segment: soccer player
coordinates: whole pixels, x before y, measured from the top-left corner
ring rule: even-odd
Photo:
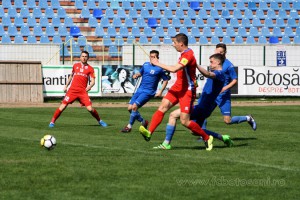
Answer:
[[[160,97],[163,91],[166,87],[169,79],[162,68],[153,65],[149,62],[145,62],[139,72],[133,75],[133,78],[136,79],[142,76],[142,79],[139,87],[132,97],[129,103],[128,110],[130,112],[130,116],[129,123],[120,132],[126,133],[130,132],[135,121],[136,120],[142,123],[143,126],[146,127],[148,126],[148,121],[144,119],[141,115],[138,110],[142,106],[155,96]],[[159,59],[159,52],[156,50],[150,50],[150,59],[155,58]],[[156,92],[158,84],[161,79],[163,79],[162,89],[157,93]]]
[[[108,125],[102,120],[101,120],[99,115],[96,109],[92,108],[92,103],[88,95],[88,91],[93,87],[95,83],[95,79],[94,68],[87,63],[90,54],[86,51],[82,51],[80,55],[80,62],[74,64],[73,66],[72,73],[69,77],[67,83],[64,88],[64,91],[67,92],[60,106],[56,109],[49,125],[50,128],[53,128],[55,126],[55,122],[59,117],[63,111],[67,108],[68,105],[72,103],[77,99],[78,99],[80,103],[86,107],[86,108],[97,121],[101,126],[105,127]],[[90,83],[88,86],[88,80],[90,77]],[[68,86],[70,86],[69,88],[68,90]]]
[[[225,75],[223,70],[222,72],[222,65],[225,59],[222,54],[214,54],[210,56],[210,72],[200,66],[198,66],[199,71],[204,75],[207,79],[197,105],[195,105],[190,118],[196,121],[201,127],[205,119],[209,117],[215,108],[214,102],[218,96],[223,87],[225,80]],[[176,122],[180,115],[180,108],[172,112],[169,117],[169,121],[166,127],[166,136],[164,142],[158,146],[153,148],[158,149],[164,149],[168,150],[172,148],[170,144],[176,128]],[[217,133],[207,130],[203,129],[206,133],[224,141],[228,146],[232,146],[232,142],[229,136],[225,135],[223,136]]]
[[[234,69],[234,67],[232,63],[227,59],[226,58],[227,49],[226,44],[221,43],[216,45],[215,53],[219,53],[225,56],[225,60],[222,67],[225,74],[225,81],[224,86],[215,102],[215,106],[218,106],[223,116],[224,122],[229,125],[234,124],[242,123],[247,121],[254,131],[255,129],[256,131],[257,126],[255,121],[252,115],[240,116],[235,116],[231,117],[231,93],[230,89],[237,83],[237,75]],[[206,120],[203,124],[202,128],[205,129],[206,127],[207,122]]]
[[[195,99],[196,95],[196,71],[197,65],[196,60],[194,56],[194,52],[188,47],[188,37],[182,33],[178,33],[173,41],[173,45],[176,50],[181,53],[181,55],[178,61],[175,65],[171,66],[160,63],[157,58],[151,58],[151,63],[173,73],[176,73],[177,79],[163,99],[157,111],[153,114],[151,122],[148,130],[144,127],[140,125],[140,132],[143,136],[146,141],[149,141],[156,128],[157,128],[162,121],[165,113],[179,102],[180,108],[180,120],[182,124],[193,132],[202,137],[205,143],[206,150],[210,151],[212,148],[213,137],[206,134],[196,122],[190,120],[190,114],[193,108],[193,103]]]

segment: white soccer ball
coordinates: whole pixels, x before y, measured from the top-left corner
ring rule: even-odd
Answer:
[[[52,150],[56,145],[56,140],[54,136],[50,135],[45,135],[41,140],[40,142],[41,146],[47,148],[45,149]]]

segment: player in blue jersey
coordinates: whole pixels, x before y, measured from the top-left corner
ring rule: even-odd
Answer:
[[[254,131],[255,129],[256,131],[257,126],[255,121],[252,115],[240,116],[235,116],[231,117],[231,93],[230,89],[237,83],[237,75],[234,69],[234,67],[232,63],[227,59],[226,58],[227,49],[226,44],[221,43],[216,45],[215,53],[219,53],[225,56],[225,60],[222,67],[222,69],[225,74],[225,81],[224,86],[215,102],[214,107],[218,106],[220,109],[224,119],[224,122],[229,125],[232,124],[236,124],[240,123],[245,122],[247,121]],[[203,124],[202,128],[206,128],[207,121],[206,120]]]
[[[169,77],[162,68],[153,65],[149,62],[145,62],[140,70],[140,72],[133,75],[133,78],[137,78],[142,77],[142,80],[139,87],[132,97],[129,103],[128,110],[131,114],[130,115],[129,123],[120,132],[126,133],[130,132],[135,121],[136,120],[142,123],[143,126],[146,127],[148,126],[148,121],[144,119],[138,111],[138,109],[146,103],[155,96],[161,97],[163,91],[166,87],[169,79]],[[150,50],[150,59],[155,58],[159,59],[159,52],[156,50]],[[156,93],[158,84],[161,79],[163,79],[163,83],[160,91]]]
[[[195,105],[193,110],[191,114],[191,120],[195,120],[201,127],[205,119],[209,117],[215,108],[213,101],[215,101],[222,89],[225,81],[225,75],[222,69],[222,65],[225,59],[222,54],[214,54],[210,56],[210,67],[211,71],[208,71],[202,67],[198,66],[198,70],[208,79],[205,84],[200,98],[197,105]],[[180,108],[171,113],[169,117],[169,121],[166,128],[166,137],[163,143],[158,146],[153,148],[157,149],[172,149],[170,144],[175,131],[176,126],[176,122],[180,115]],[[223,136],[221,135],[208,130],[203,129],[207,134],[218,138]],[[230,145],[231,141],[228,135],[223,137],[222,140]]]

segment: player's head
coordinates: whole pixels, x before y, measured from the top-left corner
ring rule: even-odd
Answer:
[[[225,56],[227,52],[227,49],[226,44],[220,43],[216,45],[215,53],[219,53]]]
[[[84,64],[86,64],[89,58],[89,53],[86,51],[82,51],[80,55],[80,61]]]
[[[176,35],[174,40],[173,41],[173,45],[175,49],[179,52],[181,52],[185,50],[186,48],[187,50],[188,44],[188,38],[184,33],[180,33]]]
[[[155,50],[151,50],[150,53],[150,58],[155,58],[159,59],[159,51]]]
[[[218,53],[214,54],[209,57],[210,61],[210,68],[213,70],[221,70],[222,68],[223,62],[224,64],[225,59],[224,55],[220,54],[221,53]]]

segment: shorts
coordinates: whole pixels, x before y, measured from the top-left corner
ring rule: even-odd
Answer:
[[[180,104],[180,108],[181,112],[189,114],[191,114],[192,110],[193,110],[193,106],[196,96],[196,95],[195,91],[188,90],[186,91],[179,91],[169,90],[167,94],[166,94],[164,98],[167,99],[174,105],[178,103]]]
[[[76,100],[78,99],[80,103],[83,106],[87,106],[85,107],[92,105],[92,103],[89,97],[87,92],[86,91],[82,92],[80,92],[68,91],[65,96],[62,102],[62,103],[67,104],[71,104]]]
[[[201,106],[201,107],[198,105],[194,106],[194,108],[191,114],[190,119],[193,120],[194,120],[202,127],[204,120],[209,117],[214,110],[216,106],[216,103],[214,106],[213,103],[210,107],[204,106],[206,107]]]
[[[229,98],[223,98],[225,97],[221,98],[219,96],[216,100],[216,103],[220,109],[221,112],[223,116],[231,116],[231,99]]]
[[[153,95],[151,95],[144,92],[136,92],[132,97],[129,102],[130,105],[133,105],[135,103],[139,108],[143,106],[145,104],[152,98],[155,96]]]

